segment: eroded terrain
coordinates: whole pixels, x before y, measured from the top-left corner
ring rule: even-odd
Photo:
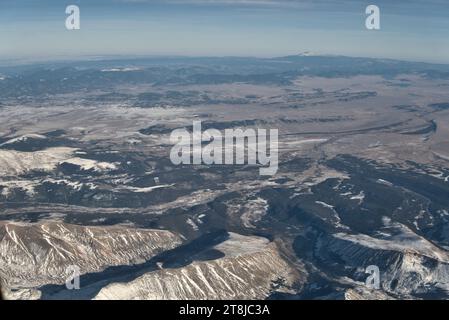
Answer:
[[[19,71],[3,70],[0,87],[0,272],[6,297],[16,298],[141,299],[277,299],[312,298],[345,299],[449,298],[449,118],[449,67],[385,61],[330,57],[297,57],[264,60],[122,61],[86,63],[81,67],[51,66]],[[234,165],[173,165],[170,160],[170,134],[175,128],[191,127],[194,120],[201,120],[204,128],[275,128],[279,130],[279,171],[272,177],[260,176],[258,166]],[[81,290],[66,290],[66,268],[71,265],[81,266]],[[366,268],[374,264],[381,270],[381,288],[375,291],[365,286]]]

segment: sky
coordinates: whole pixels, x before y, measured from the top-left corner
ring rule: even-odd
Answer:
[[[100,56],[148,56],[159,55],[182,56],[243,56],[270,57],[290,55],[308,51],[315,54],[389,58],[405,60],[449,63],[449,0],[371,0],[156,0],[0,0],[0,60],[40,60],[67,59]],[[81,29],[68,31],[65,27],[66,14],[65,7],[74,4],[80,7]],[[370,3],[380,7],[380,30],[367,30],[365,26],[366,8]]]

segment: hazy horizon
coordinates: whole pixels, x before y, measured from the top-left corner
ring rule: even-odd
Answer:
[[[212,57],[234,56],[249,57],[280,57],[310,51],[318,55],[337,55],[379,58],[449,64],[449,21],[444,14],[449,8],[449,4],[439,0],[426,1],[416,0],[405,3],[384,0],[373,2],[349,0],[336,2],[331,0],[312,1],[308,0],[192,0],[183,1],[169,0],[95,0],[89,1],[75,0],[62,2],[53,0],[44,0],[34,4],[31,0],[5,0],[0,3],[0,38],[4,39],[0,51],[0,60],[52,60],[62,58],[69,60],[95,56],[179,56]],[[81,12],[81,29],[69,31],[65,29],[65,7],[71,4],[78,5]],[[365,26],[365,8],[371,4],[378,5],[381,11],[381,30],[367,30]]]
[[[0,58],[0,67],[13,67],[28,66],[43,64],[54,64],[77,63],[99,61],[105,62],[110,61],[124,61],[160,59],[242,59],[279,59],[292,56],[300,56],[305,53],[299,53],[297,54],[288,54],[276,56],[244,56],[230,55],[226,56],[186,55],[106,55],[89,55],[73,57],[61,56],[57,57],[45,58],[44,57],[38,58],[28,57],[30,58]],[[313,53],[306,55],[312,57],[341,57],[359,59],[369,59],[388,60],[401,62],[422,63],[432,65],[441,65],[448,66],[449,62],[428,61],[409,59],[401,59],[385,57],[359,56],[324,54]]]

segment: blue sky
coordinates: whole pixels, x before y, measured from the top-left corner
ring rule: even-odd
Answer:
[[[335,54],[449,63],[449,0],[411,0],[407,1],[387,0],[372,1],[346,0],[128,0],[0,0],[0,59],[36,59],[77,58],[87,56],[130,55],[242,56],[280,56],[309,51],[319,54]],[[365,7],[370,4],[378,5],[381,10],[381,31],[370,31],[365,29]],[[69,31],[65,29],[65,7],[70,4],[79,5],[81,12],[81,30]]]

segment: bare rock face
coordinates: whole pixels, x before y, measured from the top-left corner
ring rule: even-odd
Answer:
[[[393,298],[386,294],[382,291],[376,290],[372,290],[367,288],[361,287],[357,287],[346,290],[344,293],[344,299],[347,300],[393,300]]]
[[[298,279],[297,274],[279,253],[274,243],[270,243],[267,239],[258,237],[247,237],[232,233],[228,240],[214,247],[225,255],[221,258],[209,261],[197,261],[187,266],[173,269],[164,269],[147,273],[129,283],[114,283],[107,286],[100,291],[95,299],[228,299],[265,299],[270,293],[274,283],[281,283],[287,287],[291,285]]]
[[[0,222],[0,276],[8,287],[15,288],[27,288],[36,287],[46,284],[63,284],[70,275],[67,271],[68,266],[78,266],[81,274],[101,271],[110,266],[127,265],[143,262],[160,252],[171,249],[181,243],[181,239],[176,235],[168,231],[158,230],[133,229],[121,226],[107,227],[93,227],[73,225],[57,222],[42,222],[33,224],[27,223]]]
[[[338,233],[328,242],[323,245],[321,249],[330,250],[324,256],[328,257],[329,252],[343,261],[346,266],[357,269],[357,266],[365,266],[374,265],[379,267],[379,290],[370,290],[363,284],[367,276],[363,268],[359,270],[360,276],[354,270],[354,275],[357,280],[349,283],[351,289],[345,290],[343,298],[352,300],[361,299],[388,299],[392,298],[409,299],[431,299],[439,295],[446,295],[449,290],[449,256],[447,252],[401,225],[395,225],[393,229],[396,233],[395,235],[388,235],[388,239],[382,239],[360,235]]]
[[[445,261],[443,261],[413,252],[404,252],[387,270],[384,274],[384,280],[382,284],[385,291],[395,294],[400,297],[423,298],[427,298],[431,299],[440,294],[447,294],[449,291],[449,264]]]

